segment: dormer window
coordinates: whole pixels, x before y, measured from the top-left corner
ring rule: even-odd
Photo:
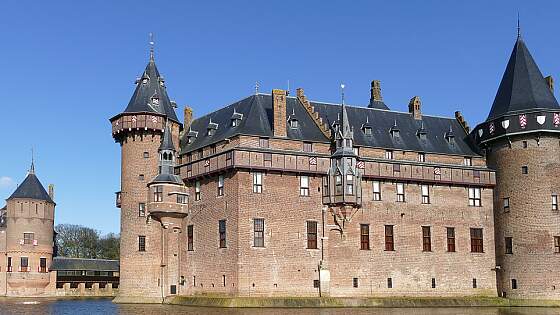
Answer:
[[[446,140],[450,145],[454,145],[454,139],[455,137],[451,127],[450,125],[449,131],[445,133],[445,135],[444,136]]]
[[[231,118],[231,125],[232,127],[236,127],[240,125],[240,123],[243,118],[243,114],[236,112],[235,107]]]
[[[427,136],[427,131],[424,127],[424,124],[423,121],[421,126],[417,131],[417,135],[420,140],[426,140]]]
[[[372,128],[370,124],[369,123],[369,118],[370,117],[366,116],[366,121],[363,125],[362,123],[362,128],[361,128],[365,135],[368,136],[372,135]]]
[[[189,130],[189,132],[187,134],[187,143],[189,144],[193,143],[196,138],[198,134],[198,132],[197,131]]]
[[[289,121],[290,128],[295,129],[299,128],[298,127],[298,120],[294,118]]]
[[[232,127],[237,127],[239,125],[240,121],[239,119],[232,119]]]
[[[370,136],[368,135],[372,135],[372,128],[370,127],[364,127],[363,130],[365,135]]]
[[[156,95],[155,97],[152,97],[152,105],[157,106],[159,106],[159,99]]]
[[[394,124],[389,131],[391,135],[393,138],[397,138],[400,137],[400,131],[398,127],[397,128],[397,124],[396,119],[394,123]]]
[[[215,129],[208,129],[208,136],[213,136],[215,133]]]
[[[212,122],[211,118],[208,124],[207,131],[207,135],[209,136],[213,136],[218,128],[218,124],[213,122]]]

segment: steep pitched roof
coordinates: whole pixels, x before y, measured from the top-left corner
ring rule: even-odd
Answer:
[[[75,270],[98,271],[119,271],[119,260],[93,259],[78,258],[60,257],[53,257],[52,263],[50,269],[53,270]]]
[[[172,140],[172,136],[169,124],[167,124],[163,135],[163,138],[158,150],[159,151],[165,150],[176,151]]]
[[[20,184],[14,192],[7,200],[18,198],[25,198],[39,200],[43,200],[52,203],[54,203],[37,177],[32,169],[28,174],[24,181]]]
[[[417,120],[408,113],[363,107],[346,106],[348,123],[354,131],[354,146],[360,146],[419,151],[435,153],[475,156],[479,154],[473,149],[465,131],[456,119],[423,115],[421,120]],[[237,135],[247,135],[267,137],[273,137],[272,126],[273,116],[272,103],[272,96],[267,94],[256,94],[194,120],[190,129],[199,133],[189,144],[186,138],[190,134],[186,132],[181,140],[181,155]],[[293,97],[287,97],[286,116],[289,120],[293,118],[298,119],[298,128],[292,128],[287,124],[287,138],[297,140],[328,143],[331,139],[326,138],[297,98]],[[333,104],[310,101],[312,105],[322,118],[332,126],[336,122],[340,119],[341,108],[340,104]],[[210,120],[220,126],[211,137],[207,133],[207,128]],[[240,124],[234,128],[231,123],[233,113],[243,116]],[[366,135],[361,127],[366,123],[372,127],[372,135]],[[399,131],[399,137],[392,137],[390,131],[396,122]],[[456,136],[452,144],[444,136],[451,131]],[[422,129],[423,136],[419,137],[419,129]]]
[[[162,114],[174,121],[178,122],[178,120],[173,106],[167,93],[163,78],[157,68],[152,54],[150,59],[141,77],[137,82],[136,88],[124,112],[128,113],[145,112]],[[152,99],[157,97],[160,100],[158,105],[153,104]]]
[[[501,116],[506,115],[543,109],[558,109],[559,105],[553,94],[548,87],[543,76],[521,37],[518,37],[512,52],[488,117],[486,121],[492,120]]]

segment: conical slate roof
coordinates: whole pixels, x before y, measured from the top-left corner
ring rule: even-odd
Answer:
[[[559,104],[545,82],[543,76],[521,37],[518,37],[509,60],[487,120],[488,121],[492,120],[501,116],[544,109],[559,109]]]
[[[33,171],[31,171],[27,176],[24,181],[20,184],[12,195],[7,200],[18,198],[25,198],[39,200],[43,200],[52,203],[54,203]]]
[[[176,114],[166,91],[163,78],[160,74],[157,68],[152,54],[143,74],[137,83],[137,85],[133,95],[129,103],[124,112],[126,113],[145,112],[159,113],[165,115],[170,119],[178,122]],[[156,105],[152,100],[154,98],[158,98],[159,104]]]

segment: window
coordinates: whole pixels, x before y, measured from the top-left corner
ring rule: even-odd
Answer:
[[[464,157],[463,164],[463,165],[468,166],[472,166],[472,158],[470,157]]]
[[[264,161],[267,162],[272,162],[272,154],[270,153],[265,153],[267,152],[263,153]]]
[[[218,181],[217,194],[219,196],[223,196],[224,194],[224,177],[223,175],[219,175],[218,177]]]
[[[254,247],[264,247],[264,219],[260,218],[256,219],[254,219]]]
[[[198,158],[201,159],[204,157],[204,153],[203,149],[199,149],[198,152]]]
[[[30,271],[29,268],[29,261],[28,257],[20,257],[20,267],[22,272],[26,272]]]
[[[358,278],[353,278],[353,286],[354,288],[358,288],[359,285]]]
[[[553,252],[557,253],[560,253],[560,236],[554,236],[554,243],[555,251]]]
[[[522,174],[528,174],[528,166],[522,166],[521,168],[522,170]]]
[[[39,272],[44,273],[48,272],[47,271],[46,262],[46,258],[42,257],[40,259],[40,267],[39,265],[40,269]]]
[[[471,252],[482,253],[483,251],[483,230],[480,228],[472,228],[470,229],[471,239]]]
[[[518,285],[517,287],[517,280],[515,279],[511,279],[511,288],[513,289],[517,289]]]
[[[477,279],[475,278],[473,278],[473,283],[472,281],[473,288],[477,288]]]
[[[378,181],[373,181],[373,200],[376,201],[381,201],[381,193],[380,182]]]
[[[311,142],[303,142],[303,151],[306,152],[313,152],[313,147]]]
[[[231,161],[233,156],[233,152],[231,151],[227,152],[226,153],[226,162]]]
[[[180,204],[187,204],[188,200],[186,195],[182,194],[177,194],[177,203]]]
[[[347,174],[346,177],[346,194],[351,195],[355,194],[354,193],[354,191],[353,186],[354,188],[353,181],[353,175],[351,174]]]
[[[469,202],[469,206],[475,206],[480,207],[481,205],[481,193],[480,188],[468,188]]]
[[[359,156],[360,154],[360,149],[359,147],[355,147],[354,146],[353,151],[356,156]]]
[[[27,245],[32,245],[33,243],[34,237],[34,233],[24,233],[24,244]]]
[[[216,152],[216,145],[211,145],[210,148],[210,154],[215,154]],[[170,158],[171,160],[171,155]]]
[[[291,129],[292,128],[298,128],[298,121],[295,119],[291,119],[289,123]]]
[[[418,161],[420,162],[424,162],[426,161],[426,157],[425,153],[418,153]]]
[[[430,202],[429,190],[429,186],[427,185],[421,185],[422,201],[421,199],[422,204],[429,204]]]
[[[193,251],[194,249],[193,245],[194,231],[194,225],[188,225],[187,228],[187,250],[189,251]]]
[[[315,221],[307,221],[307,248],[310,249],[317,249],[317,222]]]
[[[513,254],[513,246],[512,237],[505,237],[505,254]]]
[[[138,206],[139,213],[139,217],[144,217],[146,214],[146,204],[144,203],[139,203]]]
[[[368,250],[370,249],[369,230],[369,224],[361,224],[360,227],[360,231],[361,239],[360,237],[361,242],[361,246],[360,249],[363,250]]]
[[[7,272],[11,272],[12,270],[12,257],[8,257],[7,264]]]
[[[219,247],[222,248],[226,248],[226,220],[219,220]]]
[[[315,288],[319,288],[320,286],[320,281],[318,280],[313,280],[313,287]]]
[[[262,148],[269,148],[269,139],[267,138],[260,138],[259,141],[259,146]]]
[[[200,181],[196,181],[195,184],[195,201],[197,201],[201,200],[201,186]]]
[[[385,251],[394,251],[394,242],[393,225],[385,225]]]
[[[436,288],[436,280],[437,279],[433,278],[431,280],[431,286],[432,288]]]
[[[552,210],[558,210],[558,197],[559,196],[555,195],[550,196],[552,197]]]
[[[372,128],[370,127],[364,127],[363,130],[365,135],[369,136],[372,135]]]
[[[263,174],[260,172],[254,172],[253,175],[253,192],[256,193],[262,193],[262,180]]]
[[[447,251],[450,252],[454,252],[456,251],[455,246],[455,229],[452,227],[447,227]]]
[[[397,202],[405,202],[405,197],[404,184],[402,183],[398,183],[396,184],[397,194]]]
[[[232,119],[231,122],[231,126],[233,127],[237,127],[239,125],[240,121],[240,119]]]
[[[387,288],[393,288],[393,285],[392,278],[387,278]]]
[[[154,202],[162,202],[163,200],[163,186],[154,186]]]
[[[523,148],[527,148],[528,146],[528,142],[526,141],[522,141],[522,146]]]
[[[138,251],[145,252],[146,250],[146,237],[144,236],[138,236]]]
[[[143,181],[145,178],[144,174],[139,174],[138,180],[139,179],[141,181]]]
[[[431,250],[431,228],[428,226],[422,226],[423,242],[423,251],[426,252],[430,252]]]
[[[300,196],[309,196],[309,177],[307,176],[302,176],[304,175],[300,176]]]
[[[341,195],[343,194],[342,181],[342,176],[339,174],[337,174],[335,178],[335,191],[336,195]]]
[[[149,159],[149,152],[143,152],[143,158],[147,159],[148,157]]]
[[[385,153],[385,158],[388,159],[392,159],[394,158],[394,154],[392,150],[386,150]]]
[[[509,212],[510,208],[510,201],[509,197],[505,197],[507,198],[503,198],[503,208],[504,212]]]

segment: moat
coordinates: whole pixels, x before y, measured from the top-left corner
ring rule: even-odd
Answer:
[[[167,305],[149,305],[129,304],[121,305],[112,303],[110,299],[91,299],[89,300],[0,300],[0,314],[4,315],[19,314],[37,314],[86,315],[104,314],[102,315],[119,314],[127,315],[138,314],[177,314],[196,315],[201,314],[218,315],[267,315],[271,314],[278,315],[362,315],[445,315],[449,314],[454,315],[537,315],[550,315],[560,313],[560,308],[526,308],[522,307],[510,308],[485,307],[481,308],[474,307],[440,308],[360,308],[351,309],[345,308],[333,309],[243,309],[205,308]]]

